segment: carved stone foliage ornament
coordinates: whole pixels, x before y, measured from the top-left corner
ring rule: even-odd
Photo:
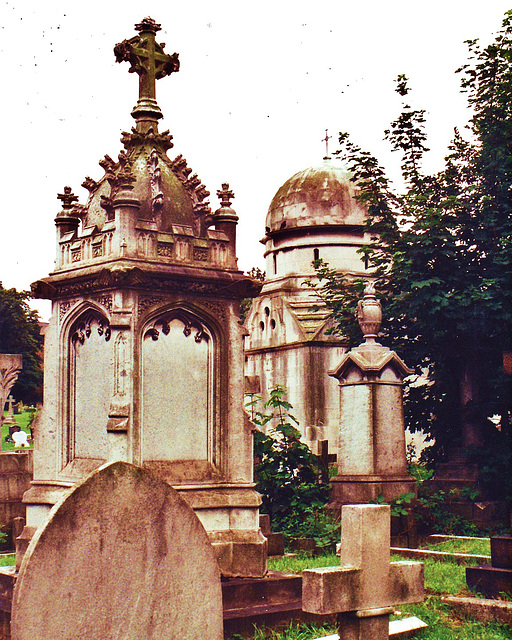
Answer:
[[[170,333],[170,323],[177,318],[183,325],[183,333],[186,337],[193,336],[195,342],[199,343],[203,340],[208,340],[208,334],[200,321],[191,315],[181,310],[173,310],[161,316],[153,322],[151,326],[145,331],[144,338],[150,338],[154,341],[158,341],[160,334],[167,335]]]
[[[138,317],[140,317],[145,311],[151,307],[164,301],[164,298],[160,296],[151,296],[149,297],[145,297],[140,299],[138,305]]]
[[[93,330],[96,330],[99,336],[104,336],[105,341],[109,342],[111,335],[111,331],[110,324],[106,318],[96,311],[87,311],[75,324],[71,332],[71,339],[72,343],[77,343],[84,344],[85,340],[91,336]]]
[[[80,301],[79,299],[74,299],[70,300],[66,300],[59,303],[59,319],[61,320],[68,311]]]
[[[18,354],[0,354],[0,423],[2,422],[3,416],[3,411],[6,400],[9,395],[11,389],[15,383],[22,368],[22,355]]]
[[[164,197],[161,188],[161,170],[159,166],[159,162],[158,153],[154,147],[147,161],[147,166],[150,178],[152,201],[152,210],[153,214],[162,207]]]
[[[155,80],[179,71],[179,58],[177,53],[170,55],[164,53],[165,42],[160,44],[155,41],[155,35],[162,27],[152,19],[146,18],[134,27],[141,34],[115,45],[114,51],[117,62],[129,61],[130,65],[129,73],[136,73],[139,77],[139,101],[146,98],[155,99]]]

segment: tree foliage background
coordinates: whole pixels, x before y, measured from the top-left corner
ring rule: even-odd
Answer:
[[[42,371],[41,363],[43,343],[37,312],[31,310],[27,302],[30,297],[30,292],[18,292],[15,288],[5,289],[0,282],[0,353],[23,354],[23,368],[15,385],[11,391],[14,398],[31,404],[42,400]]]
[[[406,419],[410,430],[424,429],[437,439],[432,452],[437,462],[467,443],[462,434],[474,434],[474,455],[487,455],[487,466],[494,470],[487,479],[491,484],[509,473],[502,465],[510,464],[510,382],[503,373],[503,352],[512,348],[512,11],[505,14],[502,27],[491,44],[482,48],[477,40],[468,41],[469,60],[459,71],[462,91],[466,92],[473,115],[463,136],[456,129],[443,170],[433,176],[422,173],[422,157],[428,151],[424,111],[410,107],[408,79],[399,75],[395,87],[402,100],[402,112],[384,134],[394,151],[400,154],[405,188],[401,194],[396,191],[375,156],[354,144],[346,133],[340,134],[340,154],[351,170],[360,190],[359,197],[368,207],[367,231],[372,239],[362,251],[375,276],[384,311],[383,341],[398,351],[410,366],[415,366],[418,374],[428,372],[428,384],[406,388]],[[320,282],[316,289],[332,308],[340,332],[349,336],[353,344],[361,340],[354,321],[355,308],[364,283],[345,280],[323,263],[316,264]],[[502,416],[498,429],[487,419],[494,415]]]

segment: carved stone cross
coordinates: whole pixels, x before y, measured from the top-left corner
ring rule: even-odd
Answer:
[[[393,611],[395,605],[422,601],[424,597],[423,563],[405,561],[390,563],[390,507],[385,505],[344,505],[342,509],[341,532],[341,566],[307,570],[303,571],[303,608],[306,612],[324,615],[338,614],[339,640],[384,640],[389,638],[389,616]]]
[[[328,143],[332,136],[329,136],[328,133],[328,129],[326,129],[325,132],[325,138],[322,139],[323,142],[325,142],[326,151],[325,154],[325,158],[323,159],[327,159],[329,158]]]
[[[8,407],[8,413],[6,417],[4,419],[4,424],[16,424],[16,421],[13,414],[13,407],[14,399],[11,394],[7,399]]]
[[[131,63],[129,71],[137,73],[139,77],[139,101],[147,99],[154,100],[156,95],[155,86],[155,81],[179,70],[179,61],[177,53],[170,55],[164,53],[165,43],[159,44],[155,42],[155,34],[162,28],[152,18],[145,18],[142,22],[134,26],[140,35],[124,41],[115,46],[114,51],[117,62],[127,61]]]
[[[229,183],[222,183],[222,189],[217,191],[217,196],[221,201],[221,207],[231,207],[231,201],[234,197],[233,191],[229,189]]]

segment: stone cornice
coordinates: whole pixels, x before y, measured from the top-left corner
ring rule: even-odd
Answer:
[[[143,290],[188,292],[197,295],[214,295],[231,299],[239,299],[243,297],[253,297],[258,294],[261,284],[241,272],[215,271],[204,269],[185,268],[162,270],[152,270],[123,261],[110,266],[100,265],[94,268],[81,269],[72,274],[55,274],[31,284],[33,297],[56,300],[74,295],[82,295],[109,290],[126,288]]]

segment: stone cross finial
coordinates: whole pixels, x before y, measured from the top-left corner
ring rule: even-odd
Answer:
[[[328,129],[326,129],[325,132],[325,138],[322,139],[323,143],[324,141],[325,143],[326,150],[324,160],[328,159],[330,158],[328,148],[328,143],[332,136],[329,136],[328,133]]]
[[[382,320],[382,310],[381,305],[375,294],[375,287],[373,282],[368,282],[364,291],[363,299],[359,301],[357,308],[357,319],[366,343],[374,343],[378,335]]]
[[[341,530],[341,567],[332,567],[304,570],[303,575],[303,610],[310,613],[325,615],[338,614],[339,639],[361,639],[384,640],[389,638],[389,616],[394,610],[395,605],[422,601],[424,597],[423,563],[404,561],[390,563],[390,507],[386,505],[344,505],[342,509]]]
[[[179,61],[177,53],[170,55],[164,53],[165,43],[159,44],[155,42],[155,35],[162,27],[152,19],[147,17],[135,26],[140,35],[124,41],[115,46],[114,51],[117,62],[128,61],[131,65],[129,71],[137,73],[139,77],[139,101],[147,99],[154,100],[156,95],[155,88],[155,81],[179,70]]]
[[[221,190],[217,190],[217,196],[221,201],[221,207],[231,207],[231,201],[234,197],[233,191],[229,189],[229,183],[222,183],[222,187]]]
[[[74,203],[78,201],[78,197],[73,194],[71,187],[65,185],[63,194],[58,194],[57,197],[62,202],[62,206],[64,210],[68,210],[73,208]]]

